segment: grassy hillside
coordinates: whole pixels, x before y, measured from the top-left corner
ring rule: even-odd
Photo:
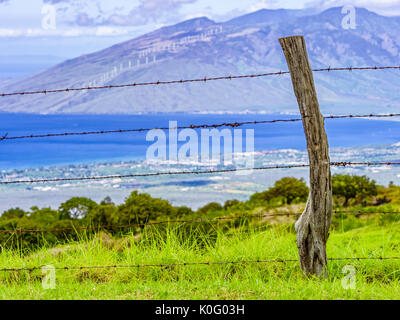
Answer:
[[[266,263],[189,266],[107,269],[56,270],[56,289],[42,289],[42,270],[0,273],[0,280],[2,287],[0,298],[5,299],[398,299],[400,292],[400,260],[368,260],[366,261],[330,261],[328,267],[329,279],[305,279],[301,273],[297,262],[279,263]],[[22,256],[16,251],[4,251],[0,256],[0,264],[5,267],[27,267],[49,265],[57,267],[69,267],[113,265],[160,264],[170,263],[232,261],[266,259],[297,259],[295,236],[292,228],[280,226],[263,228],[239,228],[228,236],[219,232],[215,238],[202,238],[198,241],[184,240],[181,235],[180,229],[177,225],[168,227],[165,233],[147,232],[139,242],[134,236],[126,237],[124,246],[112,249],[111,238],[103,234],[94,240],[84,240],[56,249],[43,248],[36,252]],[[392,223],[384,227],[370,226],[355,229],[345,232],[333,231],[328,244],[328,257],[336,257],[399,256],[400,224]],[[353,265],[356,271],[356,288],[345,290],[342,285],[343,274],[342,270],[345,265]]]
[[[398,299],[400,291],[400,259],[384,260],[329,260],[327,279],[309,279],[303,276],[299,267],[294,224],[298,216],[281,214],[303,212],[309,190],[303,181],[285,177],[268,190],[255,194],[246,202],[231,200],[224,204],[210,203],[195,212],[185,207],[174,207],[165,200],[153,198],[149,195],[133,192],[123,204],[117,206],[108,198],[99,204],[87,198],[72,198],[56,209],[34,207],[28,212],[15,208],[4,212],[0,219],[0,268],[13,269],[25,268],[29,270],[0,271],[1,299]],[[335,204],[327,250],[328,258],[400,257],[400,216],[399,187],[392,184],[388,187],[376,186],[374,181],[347,176],[336,176],[333,185]],[[70,269],[55,269],[55,289],[45,289],[42,282],[50,273],[41,266]],[[355,288],[345,289],[351,275],[355,281]],[[209,265],[169,265],[186,263],[211,263]],[[293,260],[249,263],[244,261],[275,260]],[[51,230],[65,227],[69,230]],[[165,266],[142,266],[161,264]],[[108,266],[123,266],[118,268]]]

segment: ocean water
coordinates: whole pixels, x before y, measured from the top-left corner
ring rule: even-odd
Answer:
[[[51,165],[97,162],[107,162],[123,160],[138,160],[145,159],[147,148],[154,142],[146,141],[146,132],[131,133],[57,137],[16,140],[6,140],[0,141],[0,169],[37,167]],[[298,118],[297,115],[258,115],[252,114],[238,115],[161,114],[139,115],[38,115],[16,114],[0,114],[0,135],[8,134],[9,137],[23,135],[53,133],[127,129],[165,127],[169,127],[169,121],[177,121],[178,126],[184,126],[192,124],[215,124],[215,123]],[[347,147],[398,143],[400,139],[400,122],[364,119],[327,119],[325,123],[329,142],[331,147]],[[247,125],[240,129],[254,129],[255,145],[255,150],[298,149],[306,149],[305,138],[301,122]]]

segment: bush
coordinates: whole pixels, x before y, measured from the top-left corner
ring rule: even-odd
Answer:
[[[97,206],[88,213],[85,217],[85,222],[90,225],[95,226],[100,226],[111,225],[113,222],[113,217],[116,213],[118,209],[113,205],[101,205]]]
[[[43,226],[45,228],[57,221],[61,220],[61,215],[59,211],[53,210],[50,208],[46,208],[40,209],[37,207],[33,207],[32,206],[31,211],[28,215],[30,220],[34,221],[39,224]]]
[[[343,206],[347,207],[349,204],[349,200],[354,199],[359,204],[366,203],[366,198],[377,195],[378,191],[376,183],[374,180],[370,180],[367,176],[345,175],[337,174],[332,177],[332,189],[333,195],[344,198]]]
[[[28,213],[19,208],[13,208],[15,209],[10,209],[6,211],[1,215],[1,219],[5,220],[6,219],[22,218],[26,216],[27,214]]]
[[[285,177],[275,182],[274,187],[270,188],[269,191],[272,197],[283,197],[286,204],[290,204],[295,201],[302,202],[306,201],[309,193],[309,189],[303,179],[298,179],[290,177]]]
[[[148,194],[139,194],[136,190],[126,199],[125,203],[119,206],[117,211],[112,214],[112,220],[114,224],[146,223],[151,220],[155,220],[160,217],[171,217],[176,214],[176,210],[167,200],[163,200],[158,198],[153,198]]]
[[[308,199],[309,189],[303,179],[298,179],[290,177],[285,177],[275,182],[274,186],[266,191],[260,193],[256,193],[251,196],[250,202],[262,204],[265,203],[269,203],[273,200],[278,198],[282,199],[284,204],[290,204],[294,202],[304,202]]]
[[[200,207],[197,211],[198,214],[205,215],[209,213],[210,212],[222,211],[224,209],[220,204],[215,202],[212,202],[206,205],[201,208]]]
[[[63,219],[78,219],[83,218],[93,209],[97,206],[97,203],[92,200],[88,198],[82,197],[74,197],[61,204],[59,208],[59,211]]]
[[[243,203],[237,200],[227,200],[224,205],[223,207],[226,211],[227,210],[233,207],[237,207],[243,204]]]
[[[258,193],[254,193],[250,198],[249,202],[255,204],[264,204],[264,205],[270,202],[272,199],[273,198],[269,190],[266,191]]]
[[[179,217],[183,217],[191,215],[194,213],[192,209],[185,206],[180,207],[176,208],[176,216]]]

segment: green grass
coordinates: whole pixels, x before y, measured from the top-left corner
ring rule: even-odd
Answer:
[[[61,270],[56,270],[56,289],[42,289],[42,270],[15,272],[0,272],[0,299],[398,299],[400,295],[400,260],[368,260],[366,261],[330,261],[328,267],[328,279],[305,278],[300,271],[298,262],[214,265],[208,266],[178,266],[161,268],[155,267],[148,268]],[[3,250],[0,256],[0,268],[29,267],[47,265],[58,267],[68,267],[115,265],[158,264],[188,262],[228,261],[270,259],[297,259],[297,250],[295,236],[291,227],[278,226],[259,230],[237,230],[229,235],[218,233],[216,238],[208,238],[197,234],[199,241],[185,240],[180,236],[179,228],[168,228],[165,234],[150,233],[150,241],[131,242],[131,245],[123,250],[108,249],[98,241],[83,240],[75,244],[70,244],[70,250],[54,255],[48,247],[22,256],[19,252]],[[400,225],[396,222],[383,226],[367,226],[349,231],[332,231],[328,244],[328,257],[400,256]],[[356,288],[345,290],[342,285],[343,274],[341,269],[347,265],[353,265],[356,271]]]

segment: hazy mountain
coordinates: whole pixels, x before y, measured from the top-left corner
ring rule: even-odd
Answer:
[[[164,28],[95,53],[68,60],[42,72],[17,80],[0,83],[0,92],[8,92],[77,87],[92,85],[104,85],[151,81],[269,72],[288,69],[278,41],[279,37],[300,34],[305,35],[312,67],[400,65],[400,17],[383,17],[360,7],[356,11],[356,29],[343,30],[341,8],[332,8],[316,15],[300,10],[262,10],[222,23],[217,23],[206,18],[197,18]],[[247,110],[254,112],[298,112],[289,75],[256,79],[228,80],[180,85],[167,85],[87,91],[28,96],[1,97],[0,111],[39,113],[129,113],[152,112],[243,112]],[[400,108],[400,71],[371,71],[315,73],[316,85],[322,110],[326,113],[371,112],[393,112]]]

